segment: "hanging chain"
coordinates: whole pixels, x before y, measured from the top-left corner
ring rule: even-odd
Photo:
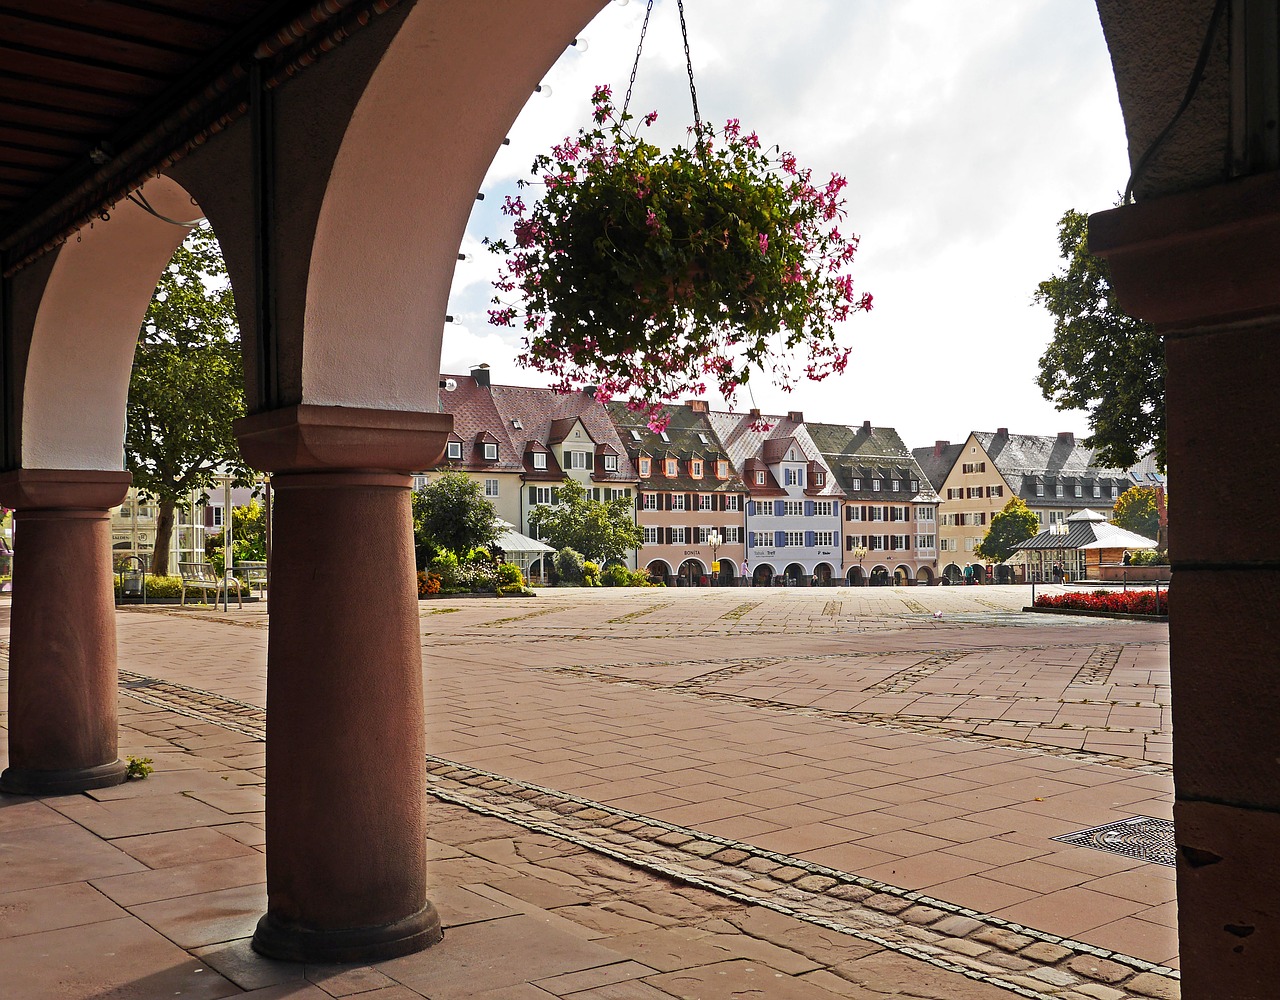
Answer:
[[[682,35],[692,102],[695,127],[695,137],[701,134],[701,120],[698,105],[688,38],[688,34],[684,11],[683,0],[677,0]]]
[[[677,0],[681,29],[692,103],[695,129],[695,135],[700,134],[702,125],[695,86],[683,0]],[[628,111],[644,43],[655,0],[648,0],[636,53],[622,109],[623,116]]]
[[[626,115],[630,102],[648,26],[654,3],[654,0],[648,0],[639,41],[622,110],[623,115]]]

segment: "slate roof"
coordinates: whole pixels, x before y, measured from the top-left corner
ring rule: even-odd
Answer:
[[[940,492],[952,468],[963,450],[963,444],[951,444],[945,441],[938,441],[931,447],[913,449],[912,454],[925,477],[935,492]]]
[[[725,411],[711,411],[707,415],[719,438],[724,444],[734,465],[741,469],[755,471],[761,462],[774,465],[793,443],[805,461],[817,463],[828,473],[825,484],[819,489],[807,484],[804,495],[837,497],[843,494],[820,450],[810,435],[808,422],[799,422],[788,416],[732,413]],[[754,475],[747,475],[747,487],[753,496],[788,495],[770,472],[769,481],[764,487],[754,482]],[[768,425],[768,430],[758,428],[760,424]]]
[[[896,430],[889,427],[874,427],[867,422],[860,426],[808,422],[805,426],[842,492],[847,498],[880,503],[907,503],[914,499],[936,500],[936,492]],[[869,484],[872,479],[896,479],[902,481],[903,491],[896,493],[882,489],[874,492]],[[913,494],[910,490],[911,481],[918,483],[918,490]],[[859,480],[859,489],[852,488],[854,479]]]
[[[1109,499],[1109,486],[1113,484],[1122,492],[1133,482],[1124,470],[1095,464],[1095,451],[1076,440],[1072,434],[1046,435],[1024,435],[995,432],[972,432],[975,438],[1008,484],[1012,493],[1033,505],[1075,506],[1084,508],[1098,499],[1092,496],[1091,485],[1100,480],[1105,489],[1104,496]],[[1067,487],[1062,497],[1055,496],[1051,487],[1059,483]],[[1077,482],[1086,487],[1081,497],[1073,496],[1073,488]],[[1037,496],[1036,487],[1039,482],[1046,486],[1045,496]]]
[[[729,459],[728,453],[716,435],[705,412],[700,412],[686,404],[671,404],[666,408],[671,421],[665,431],[667,440],[648,428],[648,418],[627,408],[624,402],[611,402],[604,407],[614,425],[625,452],[638,469],[638,457],[642,454],[651,457],[655,463],[650,477],[641,480],[642,486],[652,489],[693,492],[742,492],[745,488],[739,468],[730,459],[730,476],[724,480],[716,479],[713,463],[721,459]],[[708,464],[703,479],[694,479],[689,472],[689,460],[699,456]],[[678,458],[678,474],[674,478],[664,475],[658,464],[666,458]]]

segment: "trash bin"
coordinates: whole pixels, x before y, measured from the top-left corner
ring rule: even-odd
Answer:
[[[135,598],[141,597],[143,586],[143,574],[136,570],[127,570],[122,573],[122,596],[126,597]]]

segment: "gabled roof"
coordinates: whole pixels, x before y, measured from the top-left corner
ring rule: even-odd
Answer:
[[[1124,479],[1125,471],[1095,464],[1093,449],[1076,440],[1071,433],[1052,435],[1028,435],[993,432],[973,432],[973,436],[986,452],[988,457],[1007,480],[1012,476],[1040,475],[1057,477],[1078,476]]]
[[[753,459],[766,465],[777,465],[794,445],[798,454],[797,461],[817,463],[827,471],[831,471],[809,433],[809,424],[795,421],[789,416],[710,411],[707,417],[717,436],[724,444],[734,464],[746,470],[748,461]],[[839,496],[841,491],[835,484],[833,475],[828,475],[825,484],[818,489],[807,483],[806,496]],[[773,475],[767,488],[756,484],[753,476],[747,476],[747,487],[753,493],[771,492],[786,493],[778,485]]]
[[[653,490],[699,492],[743,492],[744,484],[738,470],[715,433],[705,413],[685,404],[670,404],[666,411],[671,420],[662,435],[649,429],[647,416],[629,409],[624,402],[611,402],[605,406],[624,447],[634,460],[643,455],[653,458],[652,475],[642,481],[642,486]],[[693,479],[689,467],[689,461],[700,457],[706,464],[703,479]],[[729,477],[723,480],[716,478],[714,462],[730,459]],[[668,458],[674,458],[678,461],[676,477],[667,477],[659,464]]]
[[[875,427],[866,422],[860,426],[809,422],[806,428],[845,496],[851,499],[865,499],[869,501],[906,503],[919,497],[926,501],[933,500],[929,482],[896,430],[888,427]],[[899,479],[902,484],[902,492],[898,494],[872,490],[868,481],[873,478]],[[911,491],[911,481],[917,482],[918,490]],[[854,489],[854,480],[858,480],[858,488]]]
[[[931,447],[913,449],[911,453],[925,477],[935,492],[941,490],[951,470],[963,450],[963,444],[953,444],[939,440]]]
[[[518,472],[523,470],[522,441],[512,440],[507,424],[494,405],[488,387],[480,386],[471,375],[452,376],[442,375],[441,381],[450,380],[457,386],[451,391],[439,390],[440,411],[452,414],[455,423],[450,440],[458,440],[462,445],[462,459],[442,462],[467,471]],[[477,445],[487,439],[499,445],[497,461],[484,461]]]
[[[603,405],[587,392],[559,393],[551,389],[494,385],[489,389],[495,409],[508,424],[514,420],[521,424],[522,441],[530,439],[545,443],[556,443],[555,433],[568,434],[577,420],[581,422],[593,445],[609,444],[619,456],[617,472],[594,471],[591,478],[597,482],[634,483],[638,478],[635,467]],[[539,469],[536,474],[527,470],[527,475],[543,476]],[[554,464],[553,458],[548,460],[548,466]]]

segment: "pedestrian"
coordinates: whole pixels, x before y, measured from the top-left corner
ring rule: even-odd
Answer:
[[[966,564],[964,568],[965,585],[972,585],[973,583],[974,573],[972,564]]]

